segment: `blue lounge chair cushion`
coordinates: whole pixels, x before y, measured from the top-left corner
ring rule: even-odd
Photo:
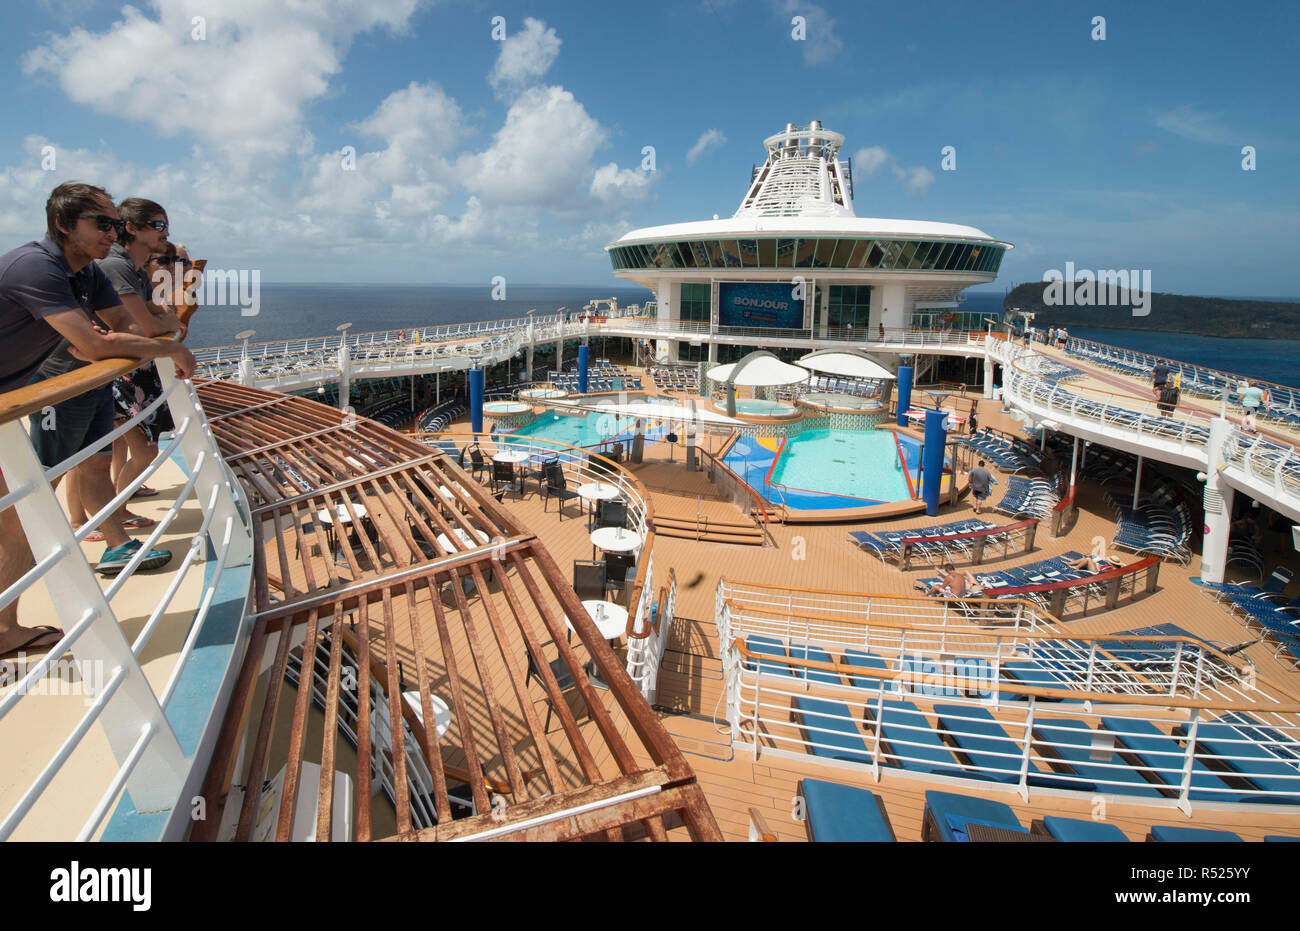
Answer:
[[[783,657],[787,655],[784,646],[779,640],[758,635],[748,635],[746,639],[746,646],[751,653]],[[750,670],[759,669],[765,676],[774,674],[790,676],[789,667],[782,663],[763,663],[749,659],[746,664]]]
[[[1117,740],[1136,755],[1141,763],[1171,787],[1176,788],[1181,784],[1185,753],[1172,738],[1167,736],[1149,721],[1134,718],[1102,717],[1102,724],[1106,729],[1117,733]],[[1235,802],[1244,800],[1238,793],[1227,791],[1229,787],[1200,761],[1194,759],[1189,794],[1193,800]]]
[[[891,754],[890,763],[908,770],[955,775],[977,776],[974,772],[963,770],[958,764],[952,753],[933,729],[919,709],[907,700],[889,699],[882,702],[881,718],[877,723],[883,741],[890,745]],[[869,709],[873,715],[876,711],[873,704]]]
[[[813,779],[803,779],[801,791],[805,805],[806,826],[810,839],[817,842],[893,842],[896,838],[878,797],[866,789]]]
[[[1116,753],[1112,753],[1108,761],[1091,760],[1093,729],[1079,719],[1039,719],[1034,728],[1036,739],[1051,744],[1051,751],[1061,758],[1078,775],[1097,784],[1097,791],[1160,798],[1164,795],[1136,770],[1124,762]]]
[[[1300,801],[1300,770],[1295,763],[1288,763],[1252,740],[1249,736],[1231,725],[1210,723],[1199,725],[1196,736],[1198,753],[1206,752],[1215,758],[1241,758],[1220,760],[1233,771],[1243,773],[1261,791],[1291,796],[1285,801]]]
[[[1264,837],[1264,842],[1300,842],[1300,836],[1269,835]]]
[[[1048,831],[1056,840],[1064,842],[1128,842],[1127,836],[1117,827],[1111,823],[1053,816],[1044,817],[1044,823]]]
[[[954,831],[954,824],[963,825],[977,823],[1021,832],[1025,831],[1012,809],[1004,803],[992,800],[932,790],[927,790],[926,795],[926,817],[928,821],[933,814],[933,822],[937,827],[941,840],[950,842],[959,840]],[[959,829],[963,839],[967,839],[965,829]]]
[[[1234,832],[1222,831],[1208,829],[1159,825],[1154,825],[1151,830],[1151,836],[1154,841],[1183,843],[1190,842],[1243,842],[1242,838]]]
[[[888,670],[889,666],[884,659],[874,654],[853,650],[845,650],[845,663],[852,666],[876,670]],[[850,684],[856,687],[877,690],[882,680],[873,677],[861,676],[848,676]],[[896,690],[893,680],[885,680],[884,690],[888,693]]]
[[[823,650],[814,646],[792,645],[790,649],[790,657],[798,659],[828,663],[832,662],[831,656]],[[838,686],[843,684],[840,678],[836,673],[825,670],[807,669],[806,673],[809,680]]]
[[[800,724],[804,728],[806,738],[810,744],[821,744],[825,746],[809,746],[809,752],[816,756],[861,763],[871,763],[864,738],[858,730],[849,707],[844,703],[796,695],[792,702]]]

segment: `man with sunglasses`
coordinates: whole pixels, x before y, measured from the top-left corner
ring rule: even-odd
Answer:
[[[174,360],[178,378],[189,378],[196,362],[183,344],[112,331],[91,315],[122,304],[106,275],[93,260],[106,258],[123,224],[109,195],[101,187],[71,182],[56,186],[46,203],[47,236],[0,256],[0,361],[0,394],[49,376],[38,372],[51,356],[66,346],[77,363],[114,358],[154,359],[166,355]],[[113,408],[111,390],[108,385],[55,406],[54,430],[41,429],[49,418],[37,417],[32,430],[33,444],[47,469],[99,439],[112,430]],[[4,591],[27,571],[33,558],[14,508],[0,509],[0,591]],[[30,629],[17,625],[17,600],[0,611],[0,658],[21,650],[46,650],[60,640],[63,633],[53,628]],[[110,448],[91,458],[101,463],[82,493],[93,513],[113,498],[108,469]],[[110,549],[101,565],[123,567],[122,551],[140,545],[128,539],[119,522],[109,519],[101,526]],[[171,558],[166,551],[152,551],[142,565],[157,567]],[[0,498],[8,492],[4,477],[0,475]]]
[[[107,310],[103,315],[115,330],[127,330],[133,324],[146,336],[153,337],[180,331],[182,326],[173,309],[151,302],[152,290],[145,266],[151,254],[160,250],[167,239],[169,226],[166,212],[158,203],[134,196],[118,204],[117,212],[124,225],[107,257],[97,261],[115,288],[122,303],[122,310]]]

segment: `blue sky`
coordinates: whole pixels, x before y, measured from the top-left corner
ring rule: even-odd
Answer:
[[[44,198],[55,183],[72,178],[104,184],[115,196],[148,195],[169,208],[174,237],[217,266],[260,268],[266,281],[488,282],[606,285],[614,281],[602,246],[631,228],[733,213],[767,134],[814,118],[843,135],[855,163],[857,214],[972,224],[1017,246],[1004,262],[998,287],[1040,278],[1051,268],[1151,268],[1156,291],[1231,295],[1295,295],[1293,251],[1300,240],[1300,20],[1288,4],[1140,3],[803,3],[792,0],[668,0],[652,4],[542,2],[169,0],[129,7],[78,0],[46,0],[2,13],[7,108],[0,115],[0,245],[17,245],[42,233]],[[956,147],[957,171],[940,169],[942,147]],[[1255,146],[1257,169],[1243,172],[1241,148]],[[655,172],[642,171],[644,146],[655,147]],[[806,40],[792,38],[794,16],[806,19]],[[1106,17],[1104,42],[1091,38],[1098,15]],[[344,168],[343,147],[356,149],[355,171]],[[491,37],[496,16],[504,18],[506,41]],[[194,17],[203,17],[204,38],[194,38]]]

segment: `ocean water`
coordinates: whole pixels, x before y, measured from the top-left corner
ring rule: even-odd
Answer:
[[[1137,351],[1166,356],[1173,359],[1288,386],[1300,387],[1300,340],[1219,338],[1167,332],[1069,327],[1070,335]]]
[[[1069,326],[1070,335],[1137,351],[1166,356],[1181,361],[1300,388],[1300,340],[1214,337],[1160,331],[1081,327]],[[963,310],[1001,310],[1003,296],[994,292],[969,293]],[[1293,297],[1246,298],[1247,299],[1295,301]],[[1300,302],[1295,310],[1300,315]]]
[[[260,290],[260,304],[256,316],[243,316],[239,306],[201,306],[193,317],[188,344],[193,347],[210,347],[235,344],[235,333],[254,328],[253,342],[333,335],[337,326],[350,321],[353,333],[521,317],[535,307],[539,315],[553,313],[562,306],[577,312],[590,299],[617,297],[621,306],[653,299],[648,289],[617,284],[604,287],[573,287],[527,286],[506,287],[506,300],[493,300],[489,286],[263,284]]]

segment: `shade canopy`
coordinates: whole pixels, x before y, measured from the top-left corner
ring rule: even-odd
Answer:
[[[807,369],[780,361],[774,356],[765,353],[761,355],[755,353],[740,362],[716,366],[706,372],[708,379],[725,384],[729,381],[738,386],[773,386],[793,384],[806,381],[810,374]]]
[[[840,350],[836,349],[813,352],[799,359],[797,365],[821,373],[857,379],[893,379],[897,377],[866,354],[855,350]]]

